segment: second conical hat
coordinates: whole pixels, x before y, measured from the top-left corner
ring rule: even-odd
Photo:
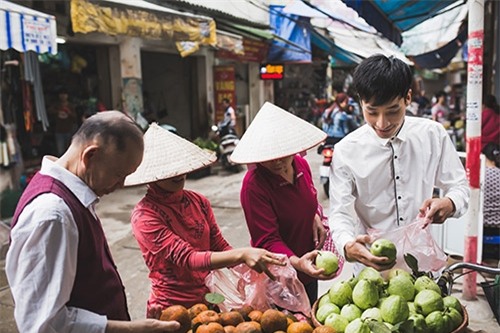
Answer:
[[[263,162],[289,156],[309,149],[313,147],[326,139],[327,134],[315,126],[288,112],[271,103],[266,102],[261,108],[234,150],[230,158],[234,163],[245,164]]]
[[[216,161],[216,154],[200,148],[196,145],[185,139],[153,123],[148,129],[144,136],[144,156],[141,163],[135,172],[126,177],[125,182],[125,186],[144,184],[170,178],[197,170],[211,164]]]

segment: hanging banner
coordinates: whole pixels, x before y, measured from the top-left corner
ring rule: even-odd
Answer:
[[[222,101],[227,98],[231,105],[236,105],[235,83],[235,70],[233,66],[214,66],[214,90],[215,112],[215,124],[223,120],[225,110]]]
[[[216,28],[215,21],[211,18],[179,12],[144,1],[133,1],[121,3],[117,1],[100,1],[99,4],[86,0],[71,0],[71,16],[72,28],[75,33],[84,33],[99,32],[111,35],[124,35],[164,40],[198,42],[204,45],[216,45]]]

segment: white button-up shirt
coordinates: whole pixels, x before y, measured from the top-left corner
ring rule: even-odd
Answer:
[[[335,146],[330,175],[330,208],[329,223],[334,241],[342,253],[347,242],[355,240],[356,235],[365,234],[367,227],[385,231],[413,222],[419,213],[419,209],[425,200],[432,197],[434,187],[442,189],[445,196],[452,200],[456,209],[453,217],[459,217],[467,211],[470,192],[464,168],[446,131],[441,124],[424,118],[406,117],[403,126],[395,137],[388,139],[379,138],[371,126],[365,125],[350,134]]]
[[[86,310],[67,306],[76,276],[78,241],[78,229],[70,209],[60,197],[50,193],[40,195],[25,207],[11,233],[11,241],[6,260],[6,273],[15,303],[15,319],[20,332],[78,332],[85,333],[104,332],[107,324],[106,316],[99,315]],[[56,178],[72,191],[81,203],[95,215],[94,206],[98,199],[94,192],[77,176],[56,164],[50,158],[44,157],[40,173]]]

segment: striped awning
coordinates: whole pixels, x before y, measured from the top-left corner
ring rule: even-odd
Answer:
[[[0,0],[0,50],[6,50],[12,48],[20,52],[30,51],[34,51],[38,53],[48,53],[57,54],[57,45],[56,41],[57,33],[55,17],[26,7],[3,0]]]

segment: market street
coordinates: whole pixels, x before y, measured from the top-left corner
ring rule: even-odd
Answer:
[[[143,318],[145,314],[145,307],[149,291],[148,271],[145,265],[136,241],[131,233],[129,215],[134,205],[138,202],[145,192],[145,188],[141,186],[118,190],[110,195],[103,197],[97,208],[99,216],[102,222],[116,263],[124,283],[127,295],[130,315],[132,319]],[[239,193],[242,179],[246,171],[233,174],[226,172],[216,165],[212,167],[212,175],[199,179],[187,179],[186,188],[195,190],[203,194],[211,201],[214,213],[224,236],[232,246],[237,247],[249,246],[249,237],[239,199]],[[469,328],[475,331],[479,329],[489,333],[500,330],[484,297],[480,296],[478,301],[466,303],[469,314]],[[1,261],[0,292],[0,333],[18,333],[13,317],[13,304],[9,288],[5,285],[4,268],[4,261]],[[318,197],[324,208],[328,208],[328,201],[321,186],[319,186],[319,166],[321,162],[321,156],[316,153],[316,149],[311,149],[306,156],[310,164],[318,192]],[[352,273],[352,268],[350,264],[346,264],[339,279],[347,279]],[[320,294],[326,292],[332,281],[320,282]],[[477,295],[482,295],[482,291],[479,287]],[[456,288],[460,288],[460,283],[456,283]],[[480,275],[477,282],[482,281]],[[460,292],[454,296],[460,297]]]

